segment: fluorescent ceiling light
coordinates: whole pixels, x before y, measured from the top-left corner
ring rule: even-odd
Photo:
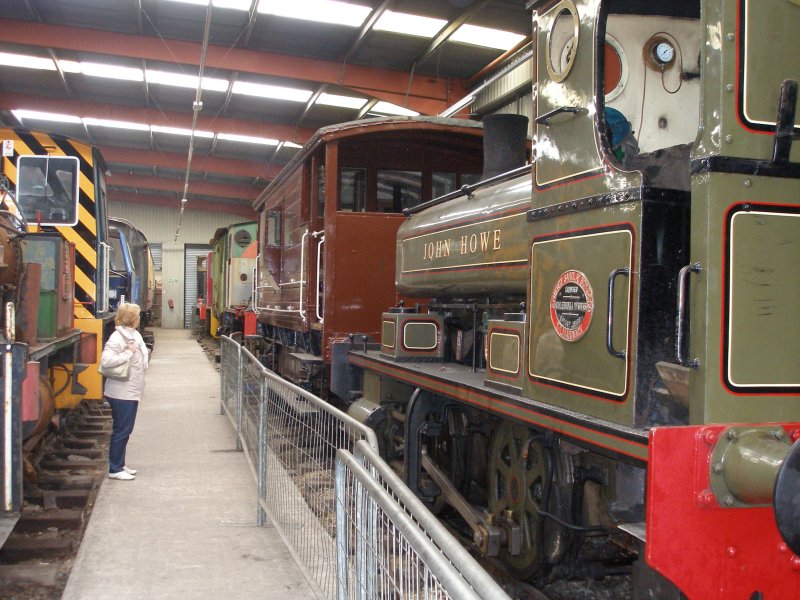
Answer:
[[[99,63],[80,62],[82,73],[88,76],[92,76],[117,79],[133,81],[144,81],[143,71],[139,68],[124,67]]]
[[[501,50],[509,50],[523,40],[525,36],[506,31],[472,25],[463,25],[448,39],[452,41]]]
[[[52,71],[56,70],[53,60],[49,58],[39,57],[28,55],[0,52],[0,65],[33,69],[48,70]]]
[[[366,18],[372,11],[371,7],[358,5],[334,0],[260,0],[257,12],[278,16],[355,27],[361,26]]]
[[[196,76],[169,72],[151,69],[147,69],[145,73],[148,84],[157,84],[195,89],[197,88],[199,78]],[[202,84],[202,89],[212,91],[225,92],[228,88],[229,82],[224,79],[203,77]]]
[[[402,107],[398,106],[388,102],[383,101],[379,101],[369,110],[372,112],[389,115],[412,116],[417,116],[421,113]]]
[[[248,11],[252,4],[252,0],[213,0],[212,6],[216,8],[229,8],[231,9]]]
[[[27,110],[12,110],[11,112],[17,119],[21,121],[25,119],[40,120],[52,121],[64,123],[68,123],[81,124],[81,119],[77,116]]]
[[[223,140],[266,145],[274,146],[278,145],[279,141],[274,139],[264,138],[259,137],[220,133],[218,135],[218,139]]]
[[[87,117],[83,118],[76,116],[19,109],[10,111],[19,120],[45,120],[64,123],[79,124],[90,126],[97,126],[167,134],[189,136],[193,133],[190,129],[170,127]],[[194,131],[195,137],[212,139],[216,134],[220,140],[275,146],[282,142],[278,140],[260,137],[221,133],[217,134],[213,132],[201,130]],[[301,148],[302,146],[289,142],[283,142],[284,146],[290,148]]]
[[[191,136],[193,131],[189,129],[180,128],[151,125],[150,130],[154,133],[160,133],[176,135]],[[194,130],[194,137],[214,139],[213,138],[215,134],[212,132],[200,130]]]
[[[322,93],[316,102],[318,104],[332,106],[355,109],[361,109],[366,104],[367,100],[363,98]]]
[[[447,24],[446,20],[390,11],[386,11],[377,22],[374,27],[375,30],[387,31],[407,35],[422,37],[432,38]]]
[[[83,118],[82,120],[85,125],[90,126],[97,126],[104,127],[125,129],[143,131],[149,131],[151,126],[145,124],[112,120],[91,118]]]
[[[251,4],[251,0],[212,0],[212,6],[216,8],[227,8],[239,10],[249,10]],[[210,0],[170,0],[170,1],[203,6],[208,6]]]
[[[233,93],[253,96],[265,98],[298,102],[307,102],[313,93],[311,91],[292,88],[237,81],[234,84],[232,89]]]
[[[71,73],[78,74],[82,73],[82,68],[80,63],[76,61],[66,60],[62,60],[58,59],[58,64],[62,71],[66,73]]]

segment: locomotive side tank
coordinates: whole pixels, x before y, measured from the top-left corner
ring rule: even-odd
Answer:
[[[800,523],[795,503],[800,491],[800,394],[797,243],[800,238],[800,158],[797,83],[800,67],[800,7],[794,2],[755,3],[745,0],[699,0],[664,3],[627,0],[543,0],[531,2],[534,36],[534,162],[528,176],[519,172],[471,187],[463,197],[438,200],[409,213],[397,239],[397,280],[400,291],[431,297],[419,310],[399,305],[384,313],[380,350],[352,350],[349,363],[363,372],[359,412],[401,415],[380,433],[388,456],[403,455],[405,480],[436,510],[449,503],[468,522],[475,544],[486,556],[497,556],[515,574],[546,586],[580,573],[607,574],[628,562],[633,597],[747,598],[792,597],[799,587]],[[763,48],[782,60],[759,61]]]

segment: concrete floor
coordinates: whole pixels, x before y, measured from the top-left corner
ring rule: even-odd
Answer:
[[[257,501],[255,482],[243,454],[235,451],[235,436],[229,420],[219,412],[219,375],[188,331],[157,329],[155,350],[146,379],[147,388],[140,405],[135,428],[127,449],[127,465],[138,470],[135,481],[104,480],[76,561],[62,598],[66,600],[189,599],[253,598],[290,600],[316,597],[274,529],[255,525]]]

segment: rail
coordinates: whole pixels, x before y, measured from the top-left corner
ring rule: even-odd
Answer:
[[[254,474],[258,491],[257,523],[262,526],[267,518],[279,533],[319,597],[335,600],[380,597],[427,598],[508,598],[480,568],[413,495],[378,456],[376,433],[316,396],[284,380],[266,368],[241,343],[241,336],[221,337],[221,413],[229,416],[237,434],[237,449],[243,451]],[[391,546],[357,545],[358,555],[351,554],[353,540],[363,536],[362,521],[354,520],[353,514],[370,515],[373,525],[368,540],[387,542],[390,534],[403,554],[387,554]],[[371,568],[368,588],[359,578]],[[393,572],[377,561],[392,560]],[[365,469],[372,483],[362,483]],[[342,456],[357,456],[356,463]],[[396,592],[386,592],[391,584]]]

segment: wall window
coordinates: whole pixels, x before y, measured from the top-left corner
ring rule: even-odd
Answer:
[[[163,247],[162,243],[149,243],[149,244],[153,259],[155,271],[162,271],[162,263]]]

